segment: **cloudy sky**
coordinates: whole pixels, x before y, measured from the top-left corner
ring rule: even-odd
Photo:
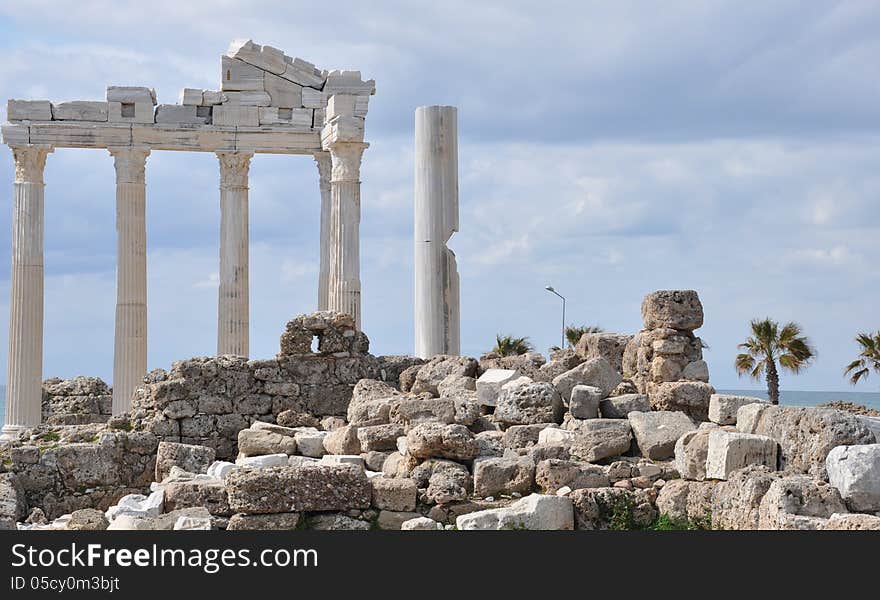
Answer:
[[[180,87],[217,88],[220,55],[233,37],[251,37],[328,68],[356,68],[378,83],[368,118],[362,194],[363,322],[376,354],[413,352],[412,176],[413,112],[421,104],[452,104],[459,109],[461,230],[452,240],[462,276],[462,351],[475,356],[490,348],[498,331],[529,337],[541,352],[559,340],[560,300],[543,290],[549,281],[568,298],[569,321],[627,333],[640,329],[640,299],[654,289],[698,289],[707,313],[703,329],[712,381],[720,388],[752,386],[737,378],[731,363],[753,316],[799,321],[820,351],[816,363],[798,378],[783,376],[782,389],[845,390],[842,368],[857,352],[853,338],[858,331],[880,329],[880,7],[872,0],[844,2],[543,2],[402,2],[335,2],[329,15],[316,2],[230,1],[4,0],[0,2],[0,98],[103,99],[107,84],[155,86],[161,103],[176,102]],[[107,152],[67,149],[50,154],[46,170],[46,264],[45,375],[111,377],[115,296],[114,170]],[[153,153],[148,162],[149,366],[166,368],[172,360],[216,351],[219,204],[217,160],[211,154]],[[311,158],[258,155],[251,167],[251,347],[254,358],[272,356],[285,320],[315,308],[319,198],[316,169]],[[0,153],[0,264],[8,265],[13,171],[10,151]],[[0,337],[8,330],[9,271],[0,268]],[[873,377],[859,388],[877,392],[880,382]]]

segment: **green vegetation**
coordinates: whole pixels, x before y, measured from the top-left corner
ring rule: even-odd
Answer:
[[[859,333],[855,340],[862,349],[857,359],[851,362],[844,371],[844,375],[849,377],[850,382],[854,385],[858,383],[861,379],[866,379],[872,369],[880,375],[880,331],[873,333]]]
[[[808,339],[802,335],[802,329],[797,323],[789,322],[780,329],[777,322],[768,318],[763,320],[755,319],[750,324],[752,335],[737,347],[746,351],[737,355],[735,362],[736,370],[740,376],[746,374],[758,381],[765,374],[770,402],[779,404],[779,375],[776,362],[785,370],[795,374],[806,368],[815,356],[815,351],[811,346]]]
[[[527,337],[514,337],[510,335],[503,335],[498,334],[496,337],[496,344],[492,351],[500,356],[512,356],[525,354],[531,351],[532,347]]]
[[[689,519],[683,520],[676,519],[666,514],[661,514],[648,526],[644,529],[654,531],[673,531],[696,530],[712,530],[711,521],[708,517],[704,519],[690,520]]]
[[[55,431],[49,431],[39,436],[38,440],[41,442],[56,442],[60,441],[60,435]]]
[[[574,325],[565,327],[565,333],[566,339],[570,347],[575,347],[583,335],[589,333],[602,333],[603,329],[597,326],[584,325],[580,326],[572,326]]]

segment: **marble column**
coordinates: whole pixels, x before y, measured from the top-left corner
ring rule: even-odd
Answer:
[[[330,182],[331,172],[331,158],[329,152],[319,152],[314,154],[319,173],[319,182],[321,202],[320,221],[320,242],[319,251],[320,255],[318,289],[318,310],[327,310],[329,299],[329,243],[330,235],[329,231],[330,225],[331,186]]]
[[[21,430],[39,425],[41,421],[44,284],[43,251],[44,243],[44,186],[43,173],[48,153],[52,151],[51,146],[37,145],[12,146],[15,165],[15,174],[13,208],[12,259],[6,410],[2,439],[15,439]]]
[[[218,355],[227,354],[247,357],[249,353],[249,282],[248,277],[249,257],[248,208],[248,173],[252,153],[217,153],[220,165],[221,219],[220,248],[220,271],[218,313]]]
[[[455,254],[447,246],[449,239],[459,228],[458,194],[457,111],[455,107],[443,106],[418,107],[415,114],[415,214],[414,237],[415,299],[415,355],[426,359],[439,354],[459,355],[460,351],[460,302],[459,279]]]
[[[348,314],[354,318],[357,328],[361,329],[361,293],[359,247],[360,203],[360,185],[359,176],[362,153],[368,144],[361,142],[338,142],[329,147],[332,165],[331,172],[330,195],[329,237],[328,309]]]
[[[132,393],[142,382],[147,370],[147,283],[146,260],[145,179],[145,161],[150,152],[149,148],[129,147],[107,149],[113,157],[116,173],[117,246],[117,299],[115,321],[114,360],[112,411],[114,415],[130,410]]]

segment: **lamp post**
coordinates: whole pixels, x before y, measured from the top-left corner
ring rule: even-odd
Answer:
[[[565,333],[565,305],[566,301],[565,297],[556,291],[551,285],[546,285],[545,290],[554,294],[562,299],[562,345],[559,347],[564,350],[566,338]]]

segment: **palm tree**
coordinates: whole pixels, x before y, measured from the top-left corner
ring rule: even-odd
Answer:
[[[859,333],[855,340],[861,347],[861,351],[858,358],[850,363],[845,369],[844,374],[850,376],[850,381],[854,386],[861,378],[867,378],[871,369],[880,375],[880,331],[873,334],[865,333]]]
[[[498,334],[496,337],[496,344],[492,351],[499,356],[510,356],[526,354],[533,349],[527,337],[522,337],[518,338],[510,335],[503,335]]]
[[[603,332],[603,329],[597,326],[591,326],[587,325],[577,326],[567,326],[565,330],[565,335],[569,346],[573,347],[577,345],[583,335],[589,333],[599,333]]]
[[[802,335],[802,329],[797,323],[789,322],[780,329],[777,322],[768,318],[763,320],[755,319],[750,323],[752,335],[737,347],[747,351],[737,355],[735,362],[736,369],[739,375],[747,374],[758,381],[765,373],[768,390],[768,396],[773,404],[779,404],[779,375],[777,367],[777,361],[782,368],[797,375],[815,357],[815,351],[811,346],[808,339]]]

